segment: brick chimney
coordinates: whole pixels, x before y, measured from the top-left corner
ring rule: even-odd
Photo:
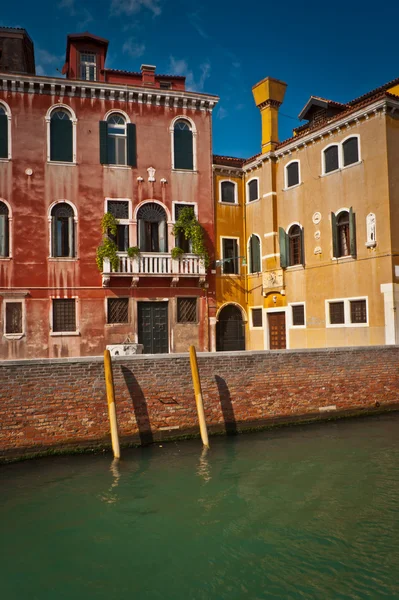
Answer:
[[[142,81],[143,85],[155,86],[155,73],[156,67],[152,65],[143,65],[145,64],[141,65]]]

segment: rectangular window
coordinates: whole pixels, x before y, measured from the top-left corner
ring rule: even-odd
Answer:
[[[172,87],[172,86],[171,82],[166,82],[160,82],[160,89],[171,89]]]
[[[53,332],[76,332],[76,303],[75,299],[53,299]]]
[[[286,184],[286,188],[291,187],[299,184],[299,162],[295,161],[297,162],[293,162],[286,167],[286,177],[287,179]]]
[[[305,315],[304,304],[299,304],[297,305],[293,305],[292,308],[292,325],[295,326],[304,326],[305,324]]]
[[[254,179],[247,183],[247,197],[248,195],[247,201],[250,202],[257,200],[259,198],[258,185],[258,179]]]
[[[262,315],[262,308],[253,308],[251,312],[252,312],[252,327],[254,328],[258,327],[261,328],[263,324]]]
[[[183,233],[181,232],[175,237],[175,245],[186,253],[192,252],[192,243],[190,239],[186,239]],[[181,212],[185,208],[190,208],[194,213],[194,208],[192,205],[178,204],[174,204],[174,215],[175,221],[177,221]]]
[[[129,200],[107,200],[107,212],[111,213],[115,218],[119,220],[116,236],[110,234],[110,238],[116,243],[119,252],[126,252],[129,247]]]
[[[361,300],[356,300],[350,301],[350,309],[351,323],[367,323],[367,313],[366,300],[365,299]]]
[[[129,323],[129,298],[107,298],[107,324],[122,323]]]
[[[345,322],[344,301],[338,302],[330,302],[329,304],[330,320],[330,324],[344,324]]]
[[[177,323],[198,323],[197,312],[197,298],[177,298]]]
[[[238,244],[237,239],[226,238],[222,238],[222,247],[223,261],[222,265],[224,274],[239,274],[238,253]]]
[[[23,310],[21,301],[17,301],[13,302],[5,302],[5,334],[8,335],[23,334]]]
[[[339,167],[339,154],[338,145],[333,145],[324,150],[324,165],[326,174],[333,171],[337,170]]]
[[[96,80],[96,53],[80,53],[80,78],[83,80],[92,81]]]

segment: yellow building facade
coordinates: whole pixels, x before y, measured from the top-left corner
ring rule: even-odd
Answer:
[[[217,254],[215,268],[217,283],[216,350],[334,347],[399,343],[398,307],[399,303],[399,146],[399,79],[345,104],[312,96],[300,114],[304,124],[296,129],[292,138],[278,142],[278,110],[284,98],[286,83],[268,77],[253,88],[254,100],[260,111],[262,124],[262,152],[248,160],[214,156],[214,178]]]

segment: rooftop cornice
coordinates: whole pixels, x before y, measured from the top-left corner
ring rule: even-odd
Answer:
[[[211,112],[219,100],[218,96],[178,90],[167,90],[122,84],[113,84],[102,82],[71,80],[41,76],[35,76],[4,73],[0,73],[0,91],[16,93],[41,94],[62,97],[75,97],[128,102],[159,106],[180,107],[193,110],[207,111]]]
[[[237,167],[225,165],[213,164],[212,167],[214,171],[218,171],[223,173],[225,174],[229,174],[233,175],[237,177],[242,177],[243,173],[243,169],[241,167]]]

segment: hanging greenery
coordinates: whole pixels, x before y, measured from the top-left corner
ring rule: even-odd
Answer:
[[[178,218],[175,223],[172,232],[174,236],[178,236],[179,234],[183,234],[186,240],[190,240],[192,245],[192,252],[197,255],[203,260],[206,267],[208,267],[210,263],[209,256],[205,245],[203,228],[196,218],[194,211],[192,207],[187,206],[181,209]]]
[[[96,261],[99,271],[103,273],[103,263],[105,258],[109,258],[112,270],[117,271],[119,264],[119,258],[117,254],[118,249],[116,243],[112,240],[110,236],[116,236],[117,232],[117,226],[119,221],[110,213],[105,213],[102,218],[101,225],[103,236],[102,244],[97,248]]]
[[[127,249],[127,253],[130,258],[134,258],[139,256],[140,254],[140,248],[137,246],[132,246],[134,247],[130,247]]]
[[[171,249],[171,253],[172,259],[177,260],[181,258],[184,254],[184,250],[178,247],[175,247]]]

